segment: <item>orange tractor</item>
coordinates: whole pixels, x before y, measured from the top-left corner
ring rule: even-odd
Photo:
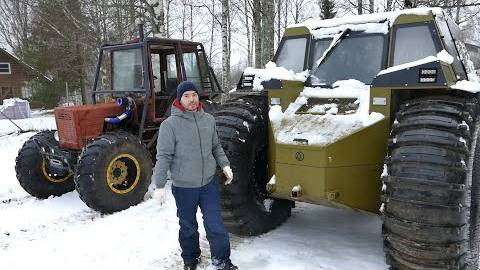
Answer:
[[[58,107],[54,109],[57,131],[44,131],[35,135],[25,142],[16,159],[16,173],[21,186],[30,194],[38,198],[57,196],[76,189],[82,199],[89,207],[105,213],[109,213],[125,209],[142,201],[151,182],[152,162],[155,158],[156,142],[159,127],[163,120],[168,117],[178,83],[185,80],[193,81],[199,90],[200,97],[207,112],[215,110],[216,104],[222,93],[212,69],[208,63],[202,43],[180,40],[144,37],[141,25],[138,40],[120,44],[105,44],[101,46],[92,93],[93,104],[68,107]]]

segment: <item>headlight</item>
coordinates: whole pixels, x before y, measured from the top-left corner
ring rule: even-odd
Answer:
[[[54,133],[54,137],[57,142],[59,141],[59,138],[58,131],[55,131]]]

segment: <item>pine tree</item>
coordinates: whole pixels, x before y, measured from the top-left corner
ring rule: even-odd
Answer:
[[[328,19],[333,18],[336,16],[335,3],[334,4],[333,0],[321,0],[320,3],[320,17],[323,19]]]

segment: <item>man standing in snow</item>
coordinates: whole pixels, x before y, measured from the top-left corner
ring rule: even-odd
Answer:
[[[229,235],[225,228],[221,217],[220,196],[218,178],[215,174],[217,164],[222,168],[227,180],[224,184],[229,185],[233,178],[233,174],[217,136],[215,120],[211,115],[203,111],[196,86],[191,82],[186,81],[177,86],[176,97],[171,110],[171,116],[162,123],[159,131],[154,179],[157,186],[154,196],[163,200],[164,196],[164,188],[167,176],[167,171],[170,170],[172,182],[172,190],[176,203],[180,227],[179,240],[182,251],[181,255],[184,261],[184,269],[196,269],[200,257],[199,236],[196,215],[198,207],[200,207],[203,217],[206,234],[209,242],[213,265],[220,270],[232,270],[239,269],[230,262],[230,246]]]

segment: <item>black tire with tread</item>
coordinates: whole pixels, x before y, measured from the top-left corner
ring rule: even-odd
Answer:
[[[238,235],[258,235],[269,231],[280,225],[290,216],[293,203],[287,200],[268,198],[266,190],[266,185],[269,180],[267,171],[268,145],[268,106],[265,100],[258,98],[251,98],[246,97],[229,101],[220,108],[215,114],[218,135],[224,150],[230,162],[234,175],[234,180],[231,185],[227,186],[222,185],[222,215],[226,226],[229,231]]]
[[[403,104],[392,127],[386,160],[388,175],[383,177],[384,186],[382,197],[384,247],[387,263],[394,269],[478,269],[479,249],[478,220],[479,216],[480,174],[480,140],[476,141],[477,146],[472,154],[478,111],[478,102],[463,98],[434,96],[409,101]],[[473,159],[472,184],[468,178],[468,166],[470,159]]]
[[[152,163],[150,154],[145,145],[139,142],[137,137],[125,131],[115,131],[106,133],[98,137],[85,146],[79,158],[77,171],[75,177],[75,187],[79,194],[81,199],[91,208],[104,213],[111,213],[126,209],[143,201],[149,185],[151,181],[152,171]],[[111,160],[121,154],[129,154],[139,161],[141,171],[139,180],[137,184],[132,190],[127,193],[123,194],[116,193],[111,190],[107,183],[106,171]]]
[[[36,143],[33,141],[38,138],[42,141],[46,141],[52,145],[58,145],[58,142],[54,138],[54,131],[41,131],[33,136],[28,140],[24,144],[17,155],[15,169],[17,178],[23,189],[33,196],[41,199],[45,199],[51,196],[58,196],[74,190],[74,178],[73,174],[63,181],[61,182],[53,182],[48,180],[45,176],[42,170],[43,158]]]

